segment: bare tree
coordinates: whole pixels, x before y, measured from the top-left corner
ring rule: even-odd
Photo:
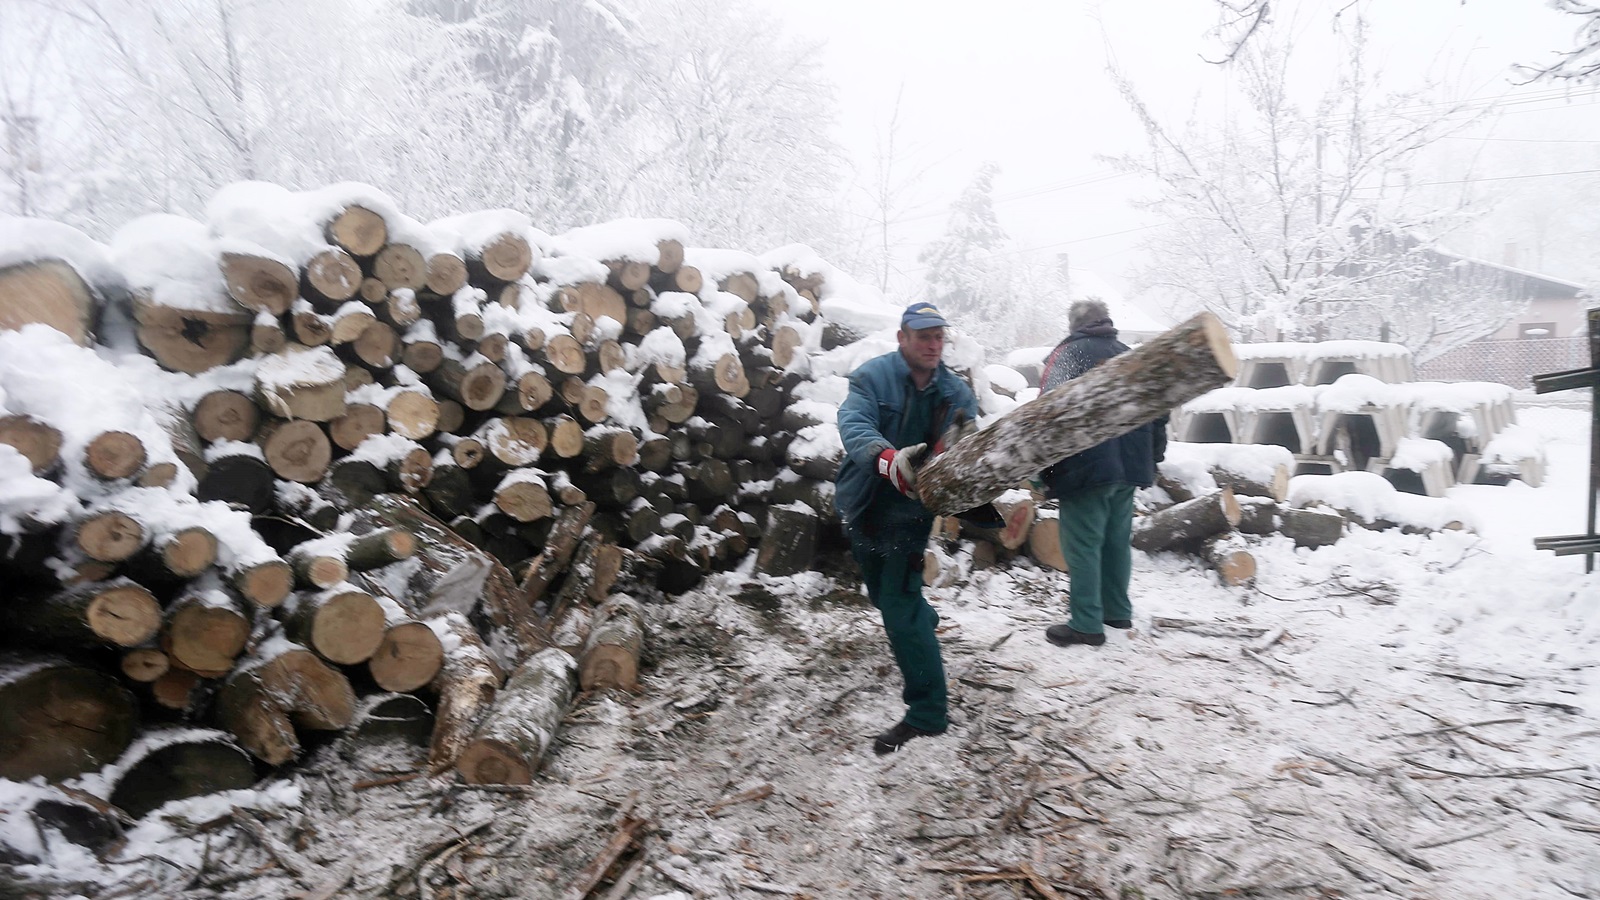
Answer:
[[[1358,20],[1339,75],[1310,110],[1292,101],[1287,70],[1291,48],[1257,40],[1245,46],[1232,67],[1244,97],[1244,110],[1210,131],[1192,123],[1180,134],[1158,120],[1125,77],[1116,75],[1121,92],[1145,128],[1148,154],[1109,160],[1121,169],[1153,177],[1159,193],[1149,205],[1171,223],[1148,241],[1149,259],[1140,280],[1187,308],[1209,308],[1241,336],[1386,338],[1404,342],[1423,360],[1492,330],[1519,308],[1506,291],[1476,278],[1465,278],[1437,255],[1433,242],[1464,222],[1471,211],[1461,201],[1441,204],[1412,185],[1412,175],[1422,150],[1473,122],[1474,114],[1461,104],[1437,101],[1428,90],[1382,95],[1366,70]]]
[[[1572,48],[1558,53],[1554,61],[1534,64],[1514,63],[1512,67],[1525,83],[1544,79],[1590,81],[1600,76],[1600,6],[1590,0],[1546,0],[1549,7],[1580,19]],[[1219,43],[1219,53],[1205,58],[1220,65],[1232,62],[1252,40],[1272,22],[1273,0],[1214,0],[1218,8],[1218,23],[1207,34]],[[1360,0],[1344,0],[1333,13],[1336,19],[1357,5]]]

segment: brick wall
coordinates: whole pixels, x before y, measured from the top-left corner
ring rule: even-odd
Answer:
[[[1428,381],[1481,381],[1496,382],[1520,389],[1530,388],[1532,376],[1590,366],[1587,336],[1563,338],[1475,341],[1416,366],[1416,379]]]

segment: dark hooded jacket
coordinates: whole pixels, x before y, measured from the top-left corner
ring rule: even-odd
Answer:
[[[1041,478],[1054,496],[1060,497],[1101,485],[1126,484],[1146,488],[1154,483],[1157,463],[1163,460],[1166,446],[1167,415],[1062,460],[1043,471]],[[1057,346],[1048,357],[1041,389],[1046,391],[1079,376],[1129,348],[1117,338],[1117,330],[1107,319],[1077,329]]]

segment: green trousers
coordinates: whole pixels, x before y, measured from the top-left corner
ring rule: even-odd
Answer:
[[[1131,523],[1135,488],[1130,484],[1096,486],[1061,498],[1058,524],[1061,544],[1070,579],[1070,627],[1076,632],[1103,634],[1105,620],[1132,619],[1132,609],[1128,594],[1131,572]]]
[[[869,596],[880,613],[891,650],[903,679],[902,699],[908,708],[903,720],[912,726],[928,731],[943,731],[947,726],[948,701],[946,680],[936,629],[940,617],[922,595],[922,552],[882,552],[857,534],[851,533],[852,553],[860,567]]]

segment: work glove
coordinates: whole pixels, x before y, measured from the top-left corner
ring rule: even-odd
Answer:
[[[957,409],[952,415],[951,422],[935,444],[933,455],[938,456],[969,435],[977,431],[977,425],[964,410]]]
[[[918,443],[899,450],[886,449],[879,454],[877,470],[879,475],[885,478],[902,494],[914,500],[920,499],[916,489],[915,469],[920,464],[928,449],[926,443]]]

